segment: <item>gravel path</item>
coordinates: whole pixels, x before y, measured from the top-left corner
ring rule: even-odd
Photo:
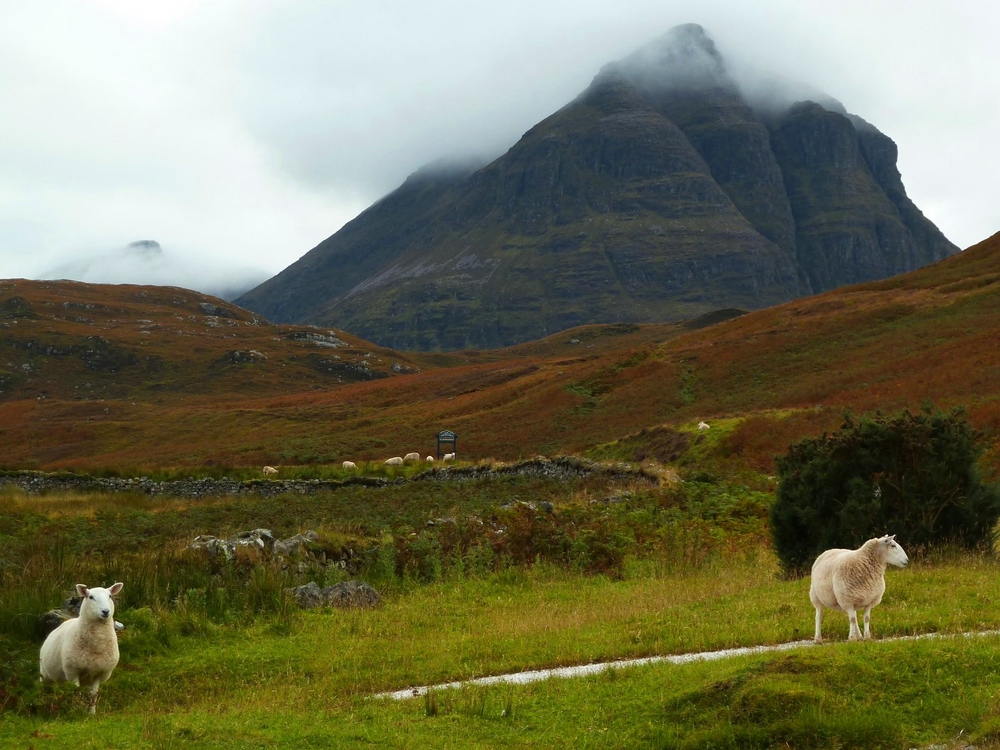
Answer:
[[[464,686],[506,684],[524,684],[554,678],[570,678],[596,674],[610,670],[664,663],[675,664],[686,664],[698,661],[712,661],[736,657],[779,652],[816,646],[813,640],[800,640],[776,645],[744,647],[694,653],[627,659],[568,667],[529,671],[483,677],[434,685],[408,688],[403,690],[375,694],[376,698],[399,700],[422,696],[431,691],[459,688]],[[1000,634],[1000,629],[973,633],[951,634],[930,633],[912,636],[901,636],[879,639],[879,642],[922,640],[941,638],[994,636]]]

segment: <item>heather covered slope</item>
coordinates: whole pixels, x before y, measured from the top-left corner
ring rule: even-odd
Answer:
[[[275,321],[336,325],[393,348],[437,350],[507,346],[587,323],[676,321],[726,307],[757,309],[846,284],[883,278],[918,268],[956,250],[907,198],[897,167],[893,141],[831,99],[795,103],[794,91],[766,97],[745,93],[701,26],[681,26],[635,54],[605,67],[579,97],[529,130],[506,154],[485,167],[440,165],[420,172],[287,269],[237,300]]]
[[[0,280],[0,401],[53,399],[92,402],[117,399],[161,402],[200,396],[223,399],[266,393],[332,388],[356,381],[388,377],[415,370],[414,361],[339,331],[303,326],[277,326],[228,302],[190,290],[170,287],[89,284],[69,281],[32,281]]]
[[[731,447],[733,455],[766,462],[793,437],[836,427],[844,410],[918,408],[926,398],[943,407],[962,405],[993,441],[1000,427],[1000,234],[956,256],[916,272],[875,283],[844,288],[729,319],[735,312],[681,324],[587,326],[507,349],[426,355],[399,354],[357,343],[347,349],[412,369],[395,377],[317,387],[319,375],[302,366],[301,353],[244,366],[229,365],[229,379],[215,380],[211,367],[188,374],[201,385],[200,396],[165,390],[140,366],[118,372],[120,395],[80,396],[77,386],[94,371],[65,371],[68,381],[54,380],[45,399],[36,391],[6,392],[0,402],[0,438],[6,449],[6,466],[74,467],[335,462],[344,459],[380,459],[414,450],[431,454],[438,430],[455,430],[462,456],[507,458],[583,451],[627,437],[620,445],[601,449],[606,456],[634,459],[661,450],[652,444],[673,439],[662,430],[683,431],[702,419],[750,419]],[[201,343],[193,337],[165,337],[157,344],[184,357]],[[10,328],[3,328],[3,346],[15,373],[28,352],[11,346]],[[22,281],[17,292],[34,309],[45,308]],[[274,327],[266,338],[286,341],[283,333],[310,329]],[[38,326],[59,330],[55,318]]]

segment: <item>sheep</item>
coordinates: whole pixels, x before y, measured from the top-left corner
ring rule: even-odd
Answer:
[[[269,475],[275,475],[278,473],[278,469],[272,466],[264,466],[262,470],[262,474],[266,476]]]
[[[389,466],[401,466],[404,462],[402,457],[393,457],[388,459],[384,461],[384,465]]]
[[[709,424],[703,421],[702,421],[697,425],[698,430],[705,430],[710,429],[710,428]]]
[[[435,460],[433,456],[428,455],[425,460],[426,460],[427,463],[434,463]]]
[[[343,462],[342,467],[345,470],[356,470],[357,466],[354,462],[347,460]]]
[[[96,713],[99,685],[109,679],[119,660],[119,650],[114,617],[115,606],[112,597],[122,591],[123,583],[117,581],[109,588],[94,587],[89,589],[83,584],[76,584],[77,594],[82,597],[79,616],[65,621],[48,635],[40,650],[40,679],[61,682],[70,682],[90,688],[89,713]]]
[[[454,453],[448,453],[443,456],[443,461],[446,462],[450,462],[455,460],[456,458],[456,453],[452,452]]]
[[[810,598],[816,610],[815,623],[815,642],[822,642],[821,629],[822,616],[824,607],[847,612],[850,624],[849,640],[870,639],[870,610],[880,603],[885,590],[884,572],[888,564],[900,567],[907,565],[908,558],[905,552],[895,540],[895,535],[869,539],[857,550],[833,549],[823,552],[812,565]],[[864,633],[858,628],[857,615],[858,609],[864,609]]]
[[[420,461],[420,456],[418,452],[411,452],[406,454],[403,458],[404,461]]]

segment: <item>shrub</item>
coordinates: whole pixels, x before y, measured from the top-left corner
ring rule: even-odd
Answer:
[[[873,536],[889,533],[897,534],[904,547],[917,548],[939,543],[957,543],[970,549],[988,540],[1000,513],[1000,491],[981,482],[975,462],[982,451],[974,431],[959,408],[946,413],[928,406],[916,415],[906,411],[887,417],[880,413],[855,421],[848,413],[839,431],[816,438],[806,438],[790,446],[787,454],[776,459],[778,470],[777,499],[771,511],[772,541],[787,573],[802,573],[819,553],[830,548],[855,548]]]

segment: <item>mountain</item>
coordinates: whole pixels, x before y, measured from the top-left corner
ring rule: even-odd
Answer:
[[[767,81],[740,84],[700,25],[681,26],[623,60],[605,66],[581,95],[527,132],[506,154],[487,165],[436,165],[420,171],[284,271],[235,300],[274,321],[336,325],[382,345],[402,349],[450,350],[507,346],[587,323],[675,321],[722,308],[757,309],[846,284],[886,278],[946,257],[958,251],[907,197],[896,163],[896,146],[889,138],[824,94],[798,101],[795,90]]]

